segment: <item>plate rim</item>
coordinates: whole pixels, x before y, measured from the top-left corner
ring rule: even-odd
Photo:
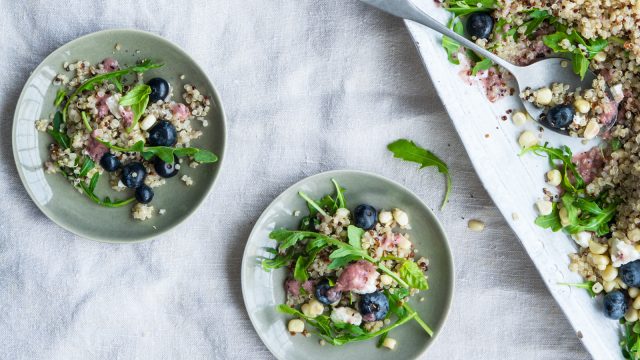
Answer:
[[[361,170],[347,169],[336,169],[321,172],[302,178],[286,188],[267,205],[255,222],[249,235],[242,255],[240,279],[241,281],[241,289],[245,310],[249,317],[252,326],[262,342],[268,349],[273,356],[280,360],[287,360],[276,355],[269,344],[258,330],[256,326],[256,320],[250,311],[248,311],[247,298],[247,285],[244,281],[247,266],[249,241],[253,238],[257,230],[257,226],[267,215],[268,211],[274,207],[279,200],[284,197],[284,194],[310,180],[325,176],[336,177],[346,173],[367,176],[392,183],[416,199],[420,205],[424,208],[435,221],[437,228],[443,235],[446,252],[450,264],[451,280],[449,289],[449,295],[443,311],[444,315],[440,329],[431,337],[432,341],[422,349],[422,351],[416,355],[416,359],[424,355],[439,337],[439,335],[447,325],[454,299],[456,282],[456,269],[453,255],[449,242],[449,238],[441,222],[429,206],[416,194],[405,186],[394,180],[375,173]]]
[[[82,35],[59,46],[45,57],[33,70],[23,86],[17,101],[12,120],[12,148],[14,163],[23,186],[31,200],[48,219],[61,228],[84,239],[103,243],[124,244],[137,243],[156,238],[176,228],[193,215],[201,206],[211,193],[214,185],[223,169],[223,167],[228,139],[225,109],[218,92],[207,73],[194,58],[187,53],[183,48],[171,41],[157,34],[147,31],[131,28],[110,28],[92,32]],[[189,209],[188,215],[172,225],[152,233],[129,240],[116,240],[99,236],[74,229],[55,220],[50,215],[50,211],[36,201],[32,192],[26,181],[25,176],[20,165],[16,140],[17,130],[18,105],[23,102],[26,91],[26,85],[33,81],[40,69],[54,56],[63,51],[68,47],[86,40],[94,36],[110,33],[132,33],[153,38],[176,50],[188,59],[196,69],[205,75],[204,80],[213,91],[210,95],[215,102],[219,110],[222,127],[222,149],[218,155],[217,163],[218,169],[208,184],[204,195],[196,201],[195,206]]]

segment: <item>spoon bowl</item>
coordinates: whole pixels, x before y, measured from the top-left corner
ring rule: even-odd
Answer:
[[[360,0],[390,14],[422,24],[437,32],[452,39],[482,57],[487,58],[511,73],[517,81],[519,92],[528,88],[534,90],[545,87],[549,87],[552,83],[560,83],[568,85],[573,90],[578,88],[585,89],[591,88],[596,75],[589,70],[582,79],[573,72],[570,60],[558,57],[544,58],[526,66],[519,66],[503,59],[472,41],[458,34],[436,20],[420,9],[410,0]],[[527,101],[523,101],[523,105],[531,117],[541,125],[553,131],[563,135],[570,136],[569,130],[565,128],[557,128],[550,125],[547,121],[543,121],[544,110]],[[613,118],[602,127],[601,132],[606,131],[614,125],[617,119]],[[606,87],[607,96],[612,99],[611,90]]]

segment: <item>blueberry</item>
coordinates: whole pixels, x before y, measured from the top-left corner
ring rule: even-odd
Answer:
[[[370,230],[375,226],[377,219],[377,212],[375,208],[369,205],[365,204],[361,204],[355,208],[354,213],[354,225],[365,230]]]
[[[109,152],[108,152],[104,154],[100,160],[100,164],[104,169],[105,170],[109,172],[112,172],[118,169],[121,165],[121,164],[117,157],[113,154]]]
[[[386,317],[389,309],[389,303],[387,298],[382,292],[379,291],[368,294],[365,294],[360,297],[359,306],[359,310],[363,317],[363,320],[368,322],[382,320]]]
[[[612,319],[616,319],[617,320],[623,317],[626,312],[628,307],[627,300],[623,292],[618,290],[605,294],[604,301],[604,311],[606,316]]]
[[[169,178],[175,176],[179,172],[178,157],[174,155],[174,161],[172,164],[168,163],[157,157],[155,157],[153,161],[155,170],[158,175],[164,178]]]
[[[488,39],[493,30],[494,22],[493,18],[488,13],[484,12],[477,12],[470,15],[467,20],[466,26],[466,30],[469,35],[478,39]]]
[[[623,265],[622,265],[619,270],[620,277],[625,284],[630,287],[640,287],[640,260],[636,260]]]
[[[137,188],[141,186],[144,182],[146,176],[146,172],[145,168],[141,163],[137,162],[133,162],[128,164],[123,167],[122,172],[121,180],[124,185],[130,188]]]
[[[145,204],[149,203],[153,199],[154,193],[152,189],[148,186],[144,184],[140,185],[137,189],[136,187],[135,196],[136,200],[140,203]]]
[[[174,126],[169,122],[165,120],[161,120],[156,124],[149,130],[149,135],[148,142],[153,146],[168,146],[170,147],[175,145],[177,141],[177,132]]]
[[[326,305],[330,305],[335,303],[339,301],[342,296],[342,292],[337,290],[330,286],[328,279],[322,279],[316,284],[315,291],[315,295],[317,300],[322,303]]]
[[[567,105],[558,105],[549,109],[546,115],[546,121],[551,127],[559,129],[565,128],[572,123],[575,113],[573,106]]]
[[[161,78],[153,78],[146,83],[151,88],[151,92],[149,96],[150,102],[155,102],[159,100],[165,100],[169,93],[169,83],[165,80]]]

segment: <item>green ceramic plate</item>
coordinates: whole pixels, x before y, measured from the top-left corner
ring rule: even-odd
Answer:
[[[84,36],[68,43],[53,52],[35,69],[25,85],[17,104],[14,116],[12,139],[15,162],[24,186],[35,203],[46,216],[65,229],[89,239],[114,242],[131,242],[152,238],[174,227],[189,216],[207,196],[220,169],[221,161],[214,164],[202,164],[196,169],[185,167],[180,172],[193,178],[194,186],[186,187],[179,175],[168,180],[166,184],[156,189],[152,204],[156,210],[166,208],[166,215],[155,215],[152,219],[141,222],[131,218],[131,206],[113,209],[99,206],[75,190],[62,176],[43,172],[43,164],[48,156],[47,148],[52,141],[48,134],[36,131],[35,120],[49,116],[54,110],[53,102],[58,87],[52,85],[52,80],[57,73],[63,72],[62,64],[67,61],[87,60],[95,64],[108,56],[117,59],[121,66],[133,65],[138,60],[147,58],[164,63],[163,67],[145,73],[146,80],[156,76],[164,77],[174,88],[174,97],[181,97],[183,84],[192,83],[212,99],[211,110],[207,118],[210,126],[201,128],[205,135],[193,142],[193,146],[211,150],[223,159],[226,138],[224,112],[218,95],[205,73],[182,49],[157,35],[135,30],[106,30]],[[98,194],[121,198],[132,194],[115,193],[110,190],[106,177],[102,177],[96,190]],[[115,50],[115,44],[120,44],[120,51]],[[199,123],[193,126],[201,127]]]
[[[339,170],[322,173],[302,180],[285,191],[271,203],[258,220],[248,240],[243,257],[241,280],[244,302],[251,320],[257,332],[270,351],[279,359],[317,359],[321,360],[334,359],[415,359],[425,351],[441,330],[449,311],[454,285],[454,270],[452,258],[444,231],[431,211],[418,197],[399,184],[377,175],[358,171]],[[303,191],[315,199],[334,192],[330,178],[335,178],[346,191],[347,202],[351,210],[360,203],[368,203],[379,209],[401,208],[409,214],[412,228],[409,232],[419,254],[428,258],[430,263],[429,276],[430,289],[417,296],[426,298],[423,302],[413,300],[412,305],[425,321],[431,326],[435,333],[434,338],[429,338],[416,322],[411,322],[391,331],[390,336],[398,341],[398,347],[392,351],[376,348],[376,340],[349,344],[339,347],[328,345],[320,346],[318,337],[291,336],[287,330],[287,321],[291,318],[277,312],[275,307],[285,300],[284,282],[286,271],[282,269],[270,272],[263,271],[260,265],[259,258],[270,255],[263,248],[276,244],[267,237],[272,230],[283,227],[293,229],[297,228],[300,218],[291,215],[296,209],[306,215],[306,204],[296,193]]]

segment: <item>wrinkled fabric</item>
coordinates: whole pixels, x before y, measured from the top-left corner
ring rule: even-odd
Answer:
[[[406,185],[434,209],[448,233],[457,270],[454,302],[448,322],[424,359],[584,359],[588,357],[530,261],[481,186],[401,21],[365,7],[356,0],[77,1],[25,1],[0,0],[0,61],[3,71],[0,83],[0,111],[4,131],[0,132],[0,330],[0,359],[273,359],[257,336],[244,309],[240,287],[240,264],[244,245],[252,227],[264,208],[283,190],[298,180],[325,170],[348,168],[375,172]],[[29,73],[54,49],[82,35],[106,28],[136,28],[159,34],[181,46],[205,69],[220,93],[228,118],[228,147],[221,173],[213,190],[200,209],[176,229],[151,241],[129,245],[105,244],[84,240],[58,227],[36,208],[19,180],[13,160],[10,129],[16,102]],[[440,155],[452,170],[454,187],[450,203],[442,212],[438,210],[445,186],[444,178],[433,169],[417,170],[417,166],[393,159],[385,145],[399,138],[409,138]],[[480,218],[488,225],[482,234],[468,231],[468,218]],[[438,286],[435,276],[430,278],[430,287]]]

